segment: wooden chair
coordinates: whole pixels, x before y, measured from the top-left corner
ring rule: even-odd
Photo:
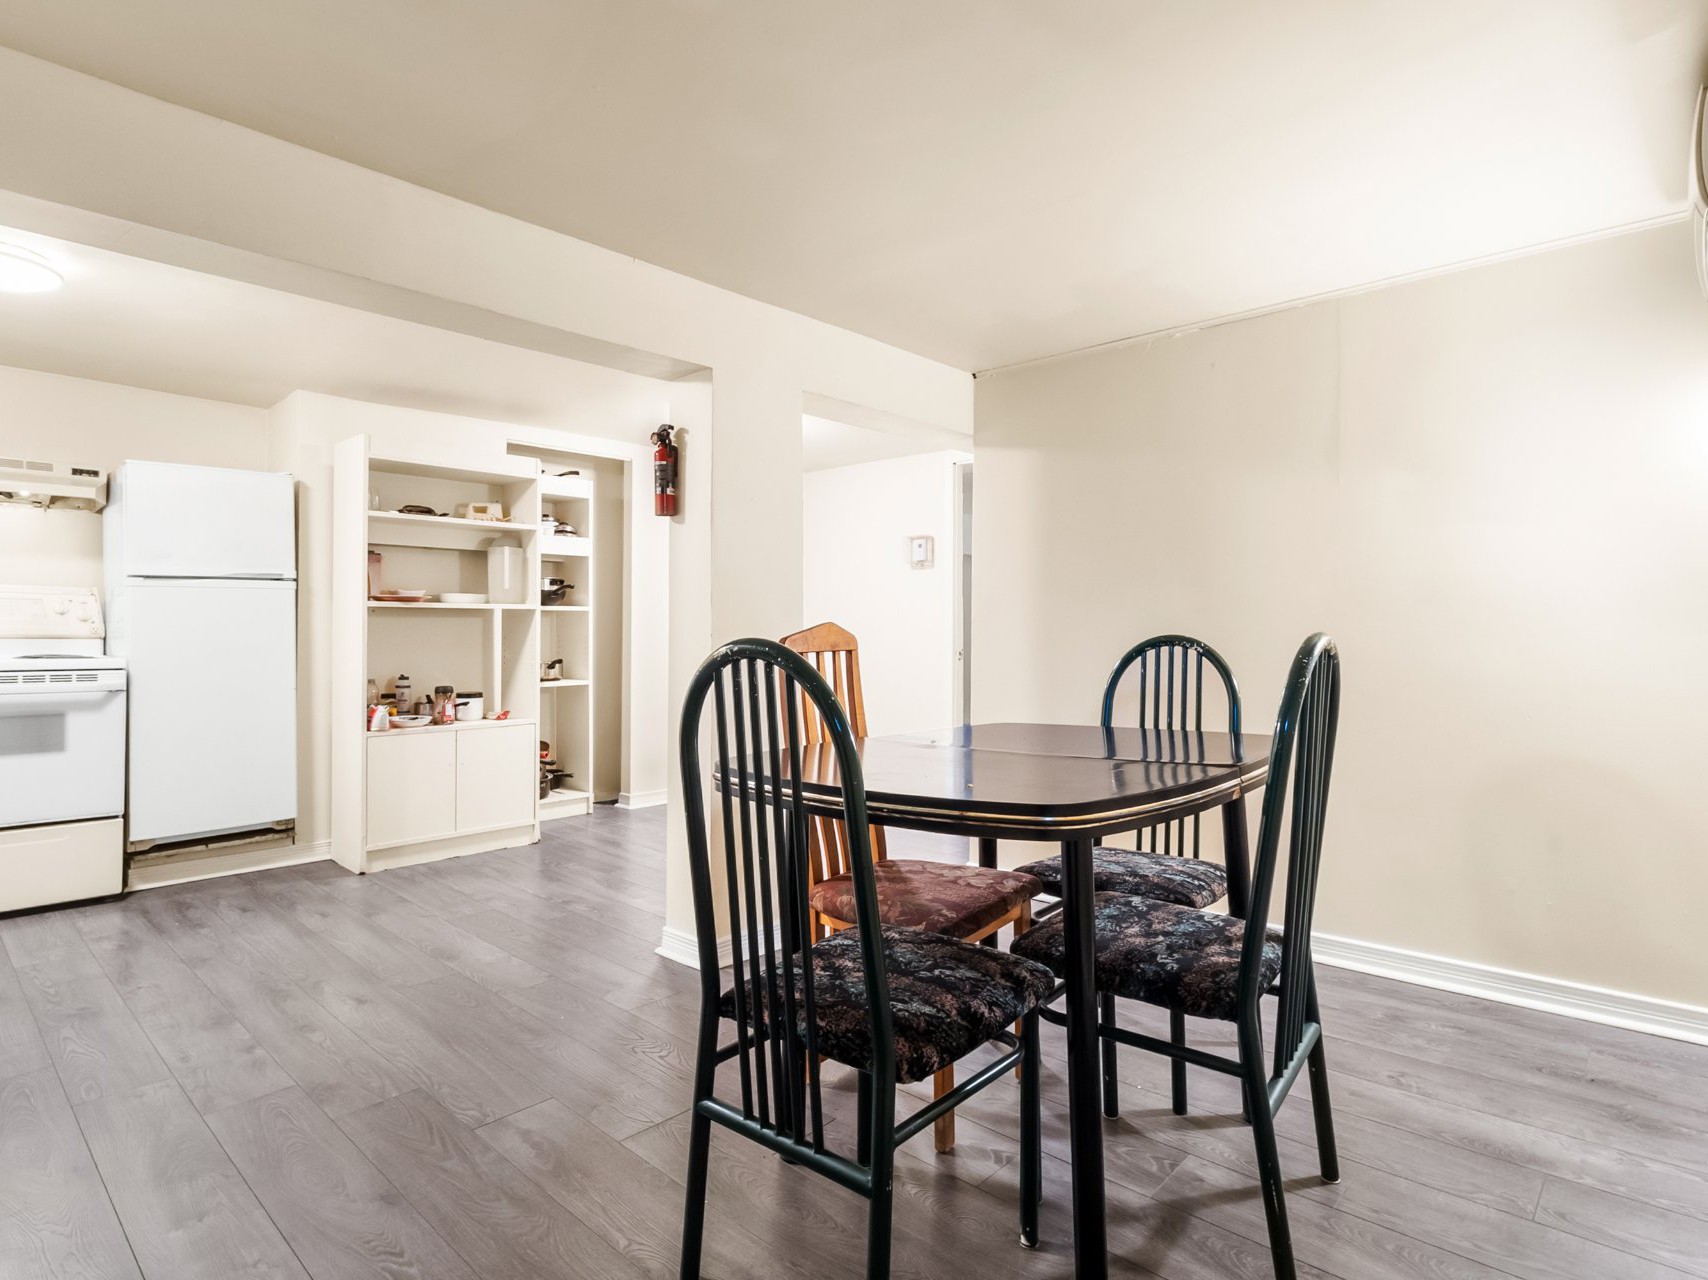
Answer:
[[[1296,1280],[1273,1117],[1301,1072],[1308,1069],[1321,1178],[1331,1184],[1340,1179],[1312,951],[1312,927],[1340,699],[1339,655],[1331,638],[1319,633],[1306,639],[1292,663],[1273,735],[1246,918],[1120,894],[1098,894],[1095,899],[1096,979],[1099,991],[1190,1015],[1233,1022],[1237,1028],[1237,1057],[1225,1058],[1104,1023],[1099,1030],[1106,1046],[1129,1045],[1235,1076],[1242,1084],[1244,1109],[1253,1131],[1276,1280]],[[1059,915],[1014,942],[1013,952],[1065,972],[1065,940]],[[1274,1041],[1266,1055],[1261,1004],[1271,993],[1277,997]],[[1272,893],[1284,877],[1284,905],[1279,933],[1269,928]]]
[[[1036,1247],[1042,1178],[1038,1009],[1057,985],[1049,969],[1008,953],[880,921],[860,756],[848,719],[829,686],[799,656],[770,640],[742,640],[721,647],[700,667],[686,696],[679,743],[701,989],[680,1271],[683,1280],[700,1277],[713,1123],[868,1199],[866,1280],[889,1280],[895,1149],[953,1107],[1021,1066],[1019,1208],[1021,1244]],[[853,928],[815,940],[808,929],[807,816],[800,780],[818,771],[838,783],[851,830],[847,855],[854,888]],[[856,1153],[826,1148],[820,1070],[827,1058],[859,1072]],[[918,1081],[992,1041],[1004,1051],[949,1094],[898,1121],[897,1084]],[[702,779],[702,727],[715,744],[721,831],[714,847]],[[804,747],[799,730],[803,706],[821,722],[820,746]],[[733,941],[732,984],[725,986],[718,950]],[[754,1261],[726,1259],[726,1265],[752,1274]],[[730,1042],[719,1044],[725,1023],[734,1024]]]
[[[868,839],[875,865],[880,920],[975,942],[991,937],[1012,924],[1017,935],[1031,926],[1031,902],[1043,886],[1028,873],[912,859],[888,859],[883,829],[872,827]],[[852,846],[845,821],[815,816],[809,819],[809,898],[814,938],[852,926],[855,914]],[[783,638],[781,643],[807,660],[833,690],[847,717],[856,740],[868,736],[857,639],[835,623],[823,623]],[[826,741],[827,727],[805,704],[801,706],[803,741],[810,746]],[[954,1149],[954,1115],[949,1110],[937,1123],[933,1140],[939,1153]],[[938,1074],[933,1086],[936,1098],[944,1097],[954,1088],[954,1067],[948,1064]]]

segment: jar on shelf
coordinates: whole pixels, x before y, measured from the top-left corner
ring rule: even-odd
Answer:
[[[448,725],[455,722],[455,691],[452,685],[435,686],[433,693],[431,716],[433,724]]]

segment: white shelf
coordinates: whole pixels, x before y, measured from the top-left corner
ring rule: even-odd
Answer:
[[[579,535],[555,535],[540,538],[541,554],[542,558],[556,559],[569,558],[586,558],[592,554],[592,541],[590,537]]]
[[[513,536],[525,539],[536,535],[538,527],[505,522],[422,515],[388,511],[369,511],[368,516],[368,542],[377,545],[421,547],[460,550],[478,550],[484,541],[498,537]]]
[[[560,679],[558,680],[542,680],[539,685],[543,689],[551,689],[575,687],[588,687],[591,681],[584,679]]]
[[[369,609],[407,610],[418,611],[430,610],[484,613],[515,610],[532,611],[534,606],[526,604],[448,604],[440,602],[417,602],[379,601],[370,599],[366,604]]]
[[[369,738],[390,738],[411,735],[442,733],[447,731],[456,732],[466,732],[510,726],[533,725],[534,721],[528,719],[508,718],[503,720],[489,719],[456,722],[449,725],[429,725],[404,728],[390,728],[378,731],[369,731]]]
[[[492,484],[529,484],[537,478],[537,466],[531,466],[520,459],[506,459],[493,465],[471,466],[448,464],[440,460],[414,459],[370,455],[367,459],[367,469],[378,473],[460,481],[473,481]]]
[[[564,788],[553,790],[548,798],[541,800],[538,805],[539,817],[543,820],[559,815],[561,811],[572,810],[578,813],[586,811],[591,802],[591,796],[585,791]]]
[[[573,604],[571,605],[555,605],[541,606],[541,612],[550,613],[554,612],[567,613],[589,613],[592,607],[584,604]]]
[[[593,483],[590,477],[584,475],[570,476],[551,476],[541,475],[539,482],[541,497],[549,501],[558,500],[589,499],[593,497]]]

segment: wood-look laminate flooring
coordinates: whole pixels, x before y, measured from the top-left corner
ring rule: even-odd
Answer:
[[[697,977],[657,956],[664,884],[662,812],[600,811],[550,825],[540,846],[353,878],[327,863],[140,893],[117,903],[0,920],[0,1276],[220,1280],[242,1277],[668,1280],[676,1271]],[[1301,1272],[1318,1280],[1708,1278],[1708,1050],[1324,968],[1323,1002],[1345,1177],[1333,1188],[1316,1180],[1309,1101],[1296,1096],[1279,1118]],[[1106,1125],[1114,1274],[1189,1280],[1270,1275],[1251,1146],[1230,1080],[1194,1071],[1192,1115],[1173,1117],[1161,1061],[1123,1051],[1124,1117]],[[1071,1274],[1061,1033],[1045,1029],[1045,1247],[1031,1254],[1016,1244],[1016,1088],[1004,1081],[961,1110],[957,1151],[937,1157],[925,1136],[902,1149],[896,1222],[896,1277],[1042,1280]],[[720,1131],[714,1142],[705,1275],[826,1280],[863,1276],[863,1202]],[[852,1082],[831,1074],[831,1135],[851,1143]],[[1195,1044],[1228,1048],[1227,1028],[1194,1023]],[[1130,1009],[1122,1017],[1157,1031],[1156,1020]]]

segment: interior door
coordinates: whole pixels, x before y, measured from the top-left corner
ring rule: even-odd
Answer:
[[[296,615],[294,582],[162,581],[124,587],[130,699],[128,830],[131,843],[181,840],[201,835],[263,828],[296,817]]]

